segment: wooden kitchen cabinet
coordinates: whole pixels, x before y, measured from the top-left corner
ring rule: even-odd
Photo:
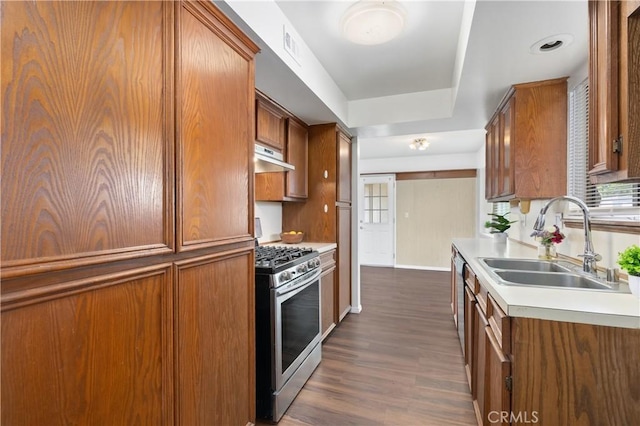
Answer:
[[[340,322],[349,313],[351,306],[351,206],[336,206],[337,216],[338,247],[337,251],[338,259],[338,273],[337,312],[337,322]]]
[[[507,201],[511,199],[532,199],[551,198],[566,194],[567,98],[567,78],[549,80],[513,85],[501,102],[486,128],[486,199],[492,201]]]
[[[243,425],[251,422],[248,413],[253,412],[255,404],[255,375],[254,320],[255,316],[253,283],[254,279],[252,250],[246,250],[231,254],[223,253],[176,262],[175,326],[176,340],[176,389],[177,423],[184,425]]]
[[[590,30],[589,71],[589,174],[592,183],[607,183],[640,178],[640,126],[634,118],[640,116],[640,76],[637,71],[640,67],[640,1],[593,1],[589,2]]]
[[[296,167],[294,171],[258,173],[255,174],[255,201],[302,201],[308,197],[308,132],[306,124],[281,109],[282,113],[287,115],[285,119],[286,127],[284,143],[284,158],[286,162]],[[257,96],[261,96],[262,104],[271,103],[274,108],[281,108],[263,95],[257,92]]]
[[[283,203],[283,229],[294,229],[303,231],[307,241],[332,242],[337,243],[337,266],[335,296],[335,322],[339,323],[350,310],[351,300],[351,203],[343,200],[351,200],[351,148],[350,137],[334,123],[309,126],[308,155],[313,159],[308,165],[309,192],[307,200],[303,203]]]
[[[321,294],[321,326],[322,340],[324,341],[335,327],[335,283],[337,282],[336,275],[336,250],[331,250],[320,254],[320,259],[322,270],[320,278]]]
[[[254,279],[253,202],[254,56],[259,49],[212,2],[88,2],[80,7],[74,2],[15,2],[1,5],[3,60],[2,96],[7,111],[2,115],[2,249],[1,324],[2,424],[201,424],[210,423],[245,425],[255,422],[253,291]]]
[[[286,144],[286,112],[281,108],[261,93],[257,91],[256,95],[255,108],[256,113],[255,132],[256,142],[266,145],[279,151],[284,152]]]

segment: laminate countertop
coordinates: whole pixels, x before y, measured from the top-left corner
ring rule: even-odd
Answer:
[[[548,288],[506,285],[498,283],[480,261],[479,258],[488,257],[537,259],[537,250],[525,245],[512,241],[502,244],[496,243],[492,238],[476,238],[472,239],[454,239],[453,244],[474,272],[480,281],[507,315],[514,317],[522,317],[617,327],[640,329],[640,299],[629,293],[619,293],[590,290],[586,289]],[[625,282],[620,286],[628,286]]]

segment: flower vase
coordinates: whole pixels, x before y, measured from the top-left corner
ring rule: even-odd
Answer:
[[[552,244],[546,245],[542,244],[538,246],[538,257],[539,259],[548,260],[555,259],[557,256],[556,247]]]
[[[628,278],[629,287],[631,291],[631,292],[636,298],[640,299],[640,276],[637,276],[629,275]]]

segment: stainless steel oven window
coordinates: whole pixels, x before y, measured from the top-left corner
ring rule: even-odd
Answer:
[[[319,280],[320,270],[313,272],[310,277],[306,277],[292,289],[274,289],[275,295],[275,342],[274,373],[275,389],[280,389],[296,370],[312,350],[320,341],[320,297]]]

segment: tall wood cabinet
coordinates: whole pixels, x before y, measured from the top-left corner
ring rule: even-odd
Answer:
[[[29,2],[2,3],[2,132],[2,239],[1,338],[2,424],[246,424],[254,420],[253,190],[254,56],[258,48],[210,2]]]
[[[283,203],[283,229],[294,229],[303,231],[307,240],[312,241],[337,243],[337,279],[335,293],[335,315],[336,323],[342,320],[351,308],[351,216],[352,212],[351,201],[351,140],[348,134],[334,123],[309,126],[309,195],[305,203]]]
[[[529,199],[552,198],[566,193],[567,100],[567,78],[555,79],[514,85],[507,93],[486,127],[486,199],[492,201],[507,201],[511,199]]]
[[[640,75],[637,71],[640,67],[640,0],[616,1],[612,0],[598,1],[590,0],[589,5],[590,27],[589,74],[589,173],[592,183],[602,183],[640,179],[640,125],[637,119],[640,114]]]

